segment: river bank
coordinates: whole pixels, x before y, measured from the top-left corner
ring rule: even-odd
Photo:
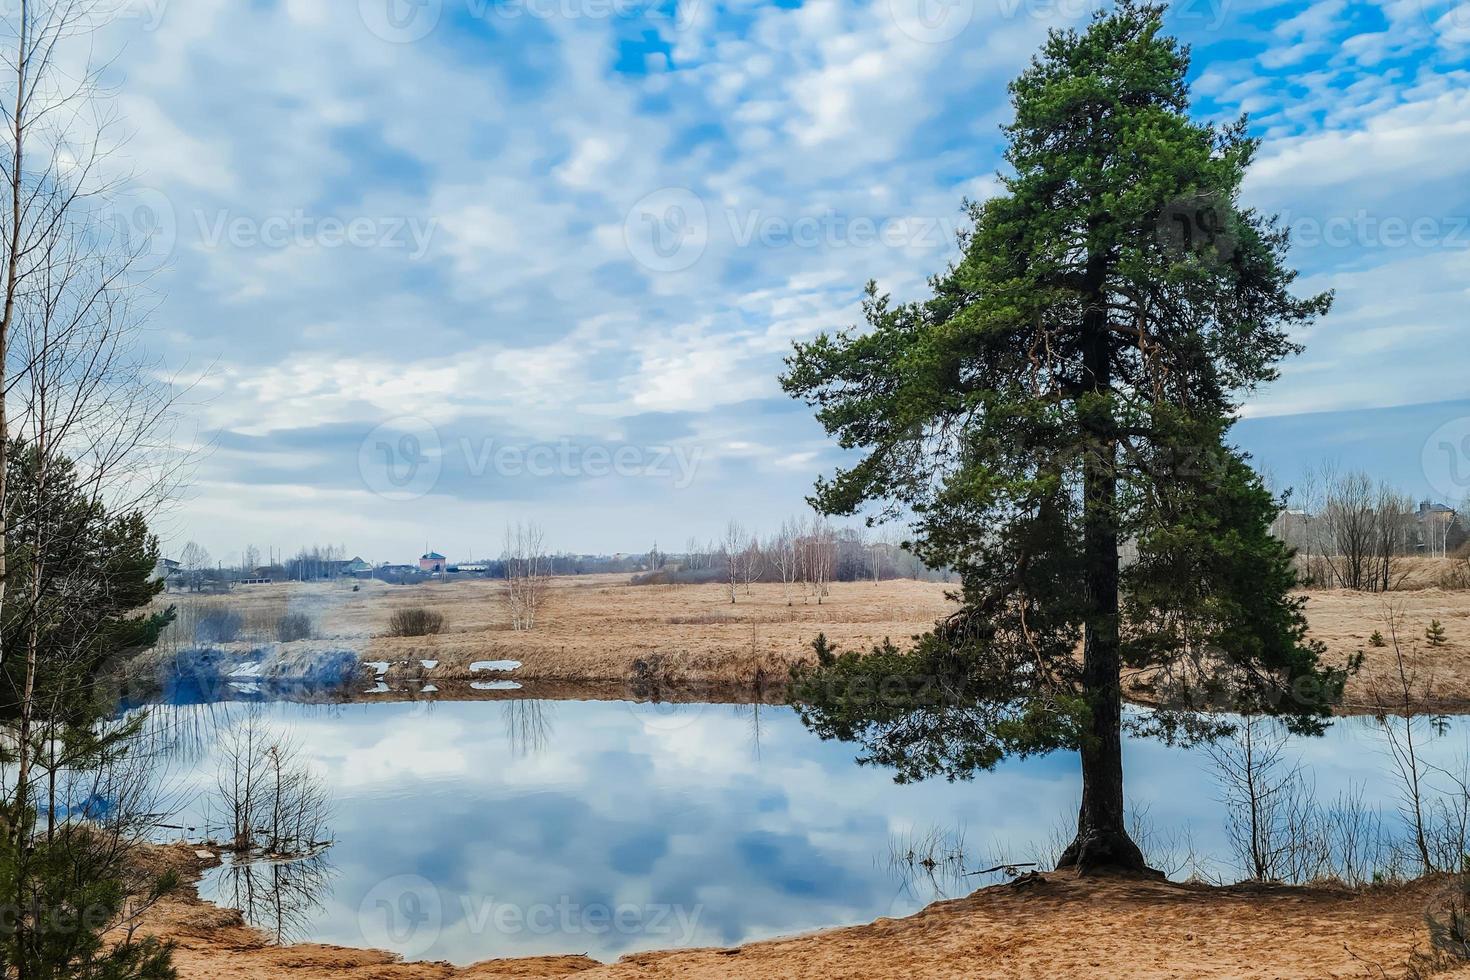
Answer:
[[[200,642],[239,655],[265,648],[288,660],[351,653],[363,667],[352,685],[353,696],[489,696],[588,697],[714,701],[778,700],[792,664],[810,662],[812,639],[823,633],[839,649],[861,649],[889,638],[901,644],[956,608],[945,584],[910,581],[834,583],[823,598],[768,583],[738,588],[734,603],[721,585],[632,586],[625,575],[554,578],[534,631],[512,631],[501,582],[471,579],[400,587],[368,582],[244,586],[225,596],[169,595],[183,615],[169,646],[144,657],[161,658],[180,647]],[[1393,645],[1374,646],[1374,633],[1389,635],[1387,617],[1397,614],[1405,661],[1417,676],[1415,700],[1423,707],[1457,712],[1470,705],[1470,593],[1430,587],[1375,595],[1340,590],[1304,592],[1312,638],[1325,643],[1329,662],[1339,665],[1361,652],[1364,668],[1349,682],[1344,707],[1349,712],[1371,711],[1397,679],[1398,664]],[[419,608],[444,617],[440,634],[413,637],[388,636],[393,614]],[[215,642],[201,626],[214,611],[226,611],[239,619],[238,632]],[[290,615],[310,623],[311,638],[278,643],[275,626]],[[1424,633],[1437,620],[1445,631],[1442,645],[1431,646]],[[1148,702],[1147,688],[1137,683],[1129,693],[1139,703]]]
[[[578,977],[587,980],[651,980],[655,978],[862,978],[900,975],[912,978],[1126,976],[1143,979],[1188,977],[1244,978],[1405,977],[1411,956],[1429,949],[1423,914],[1447,886],[1439,880],[1353,891],[1330,887],[1300,888],[1245,885],[1225,888],[1111,877],[1080,879],[1065,873],[983,889],[965,898],[933,904],[915,916],[730,948],[638,953],[607,965],[580,955],[489,961],[458,969],[446,963],[403,963],[384,952],[309,944],[273,946],[266,935],[245,925],[239,913],[200,901],[193,885],[213,862],[185,844],[153,852],[180,871],[188,885],[153,911],[144,930],[175,943],[180,977],[219,980],[348,977],[401,980],[470,980],[506,977]]]

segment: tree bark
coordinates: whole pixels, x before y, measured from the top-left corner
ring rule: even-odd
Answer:
[[[1099,870],[1146,871],[1143,854],[1127,833],[1123,780],[1121,714],[1120,576],[1119,533],[1117,517],[1117,440],[1110,398],[1112,383],[1112,354],[1105,299],[1106,266],[1095,257],[1088,262],[1089,302],[1084,318],[1084,386],[1088,392],[1078,407],[1084,434],[1084,562],[1087,611],[1084,626],[1083,681],[1091,710],[1091,723],[1080,748],[1083,788],[1077,837],[1059,860],[1058,868],[1074,868],[1084,875]]]

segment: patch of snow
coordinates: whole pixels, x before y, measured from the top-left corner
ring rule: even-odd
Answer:
[[[522,684],[512,681],[501,680],[502,681],[476,682],[472,682],[470,686],[475,690],[486,691],[509,690],[518,690],[522,688]]]
[[[484,661],[473,663],[470,667],[471,672],[493,671],[500,672],[507,672],[517,670],[522,666],[522,662],[511,660],[500,660],[496,661]]]
[[[421,687],[421,693],[436,693],[439,691],[436,685],[428,684]]]
[[[439,664],[439,660],[421,660],[420,663],[425,670],[435,670]]]
[[[372,668],[376,676],[381,676],[387,673],[390,666],[389,662],[364,662],[365,666]]]

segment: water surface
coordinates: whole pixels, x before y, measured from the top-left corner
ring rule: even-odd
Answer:
[[[967,869],[1035,858],[1073,819],[1080,788],[1075,758],[1068,754],[1007,764],[969,783],[896,785],[888,772],[854,766],[852,746],[822,742],[804,729],[790,709],[586,702],[502,701],[313,706],[281,704],[156,709],[155,723],[177,735],[179,778],[190,793],[189,820],[199,824],[219,766],[214,734],[253,711],[294,739],[334,796],[333,847],[313,861],[213,871],[201,887],[205,897],[238,907],[281,938],[391,949],[408,957],[465,964],[493,957],[585,953],[606,961],[637,950],[730,944],[913,913],[936,898],[961,894],[999,879],[916,874],[891,855],[933,828],[964,837]],[[1200,854],[1229,858],[1217,785],[1206,755],[1135,741],[1126,748],[1130,799],[1162,833],[1187,830]],[[1367,721],[1347,719],[1322,738],[1293,746],[1313,773],[1320,799],[1360,784],[1369,802],[1392,809],[1396,799],[1379,738]],[[1465,750],[1463,729],[1430,744],[1429,755],[1448,764]]]

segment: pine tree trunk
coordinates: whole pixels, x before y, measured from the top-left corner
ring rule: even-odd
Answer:
[[[1117,446],[1114,420],[1107,394],[1111,391],[1112,357],[1104,297],[1105,268],[1098,259],[1089,262],[1088,277],[1094,288],[1085,321],[1085,384],[1089,392],[1079,409],[1086,440],[1084,463],[1084,559],[1088,608],[1084,634],[1083,680],[1091,709],[1091,727],[1080,748],[1083,790],[1077,837],[1060,859],[1058,868],[1075,868],[1084,875],[1096,870],[1143,871],[1146,867],[1141,851],[1127,834],[1123,779],[1121,718],[1120,583],[1119,531],[1117,517]]]

